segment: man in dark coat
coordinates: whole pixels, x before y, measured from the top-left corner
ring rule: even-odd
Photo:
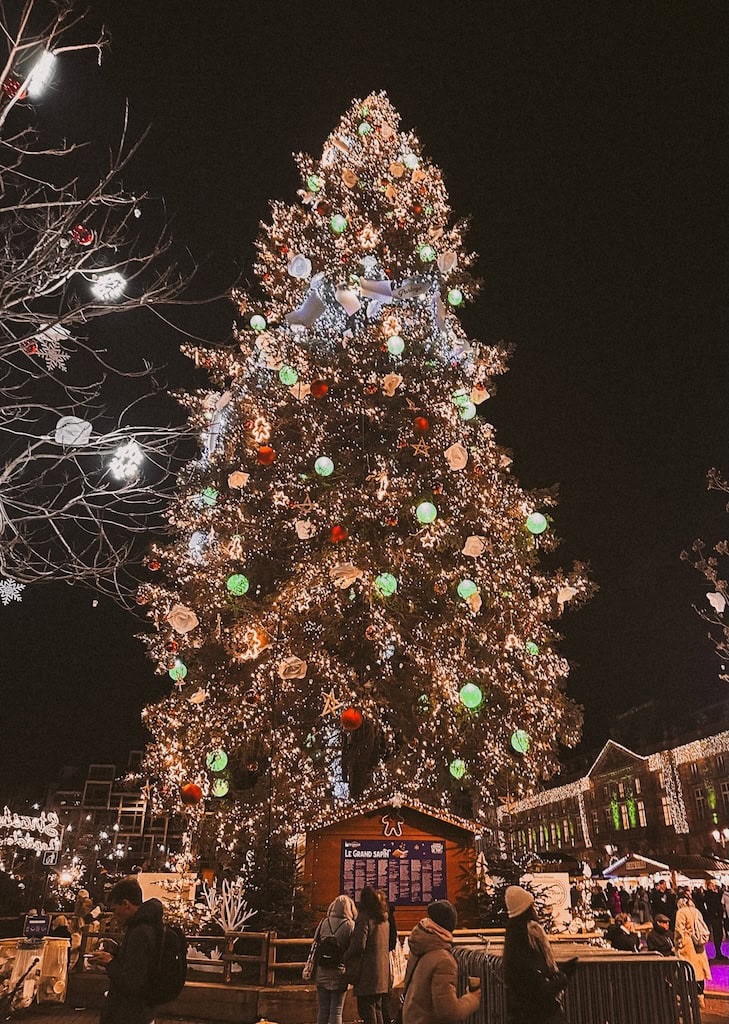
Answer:
[[[615,923],[608,928],[606,932],[606,937],[613,948],[625,952],[638,952],[640,945],[640,936],[634,931],[632,919],[627,913],[619,913],[616,918]]]
[[[723,913],[722,900],[716,882],[712,880],[708,882],[703,898],[705,911],[703,916],[711,933],[715,948],[715,955],[713,959],[720,961],[725,961],[729,958],[723,955],[721,946],[723,937],[722,917]]]
[[[675,895],[672,891],[667,890],[667,884],[665,880],[659,880],[649,894],[649,898],[651,909],[651,915],[654,921],[659,914],[663,914],[669,918],[671,931],[675,926],[675,921],[677,910],[677,905]]]
[[[674,943],[669,928],[670,922],[668,917],[663,914],[658,914],[655,919],[653,929],[647,934],[647,948],[649,952],[657,952],[664,956],[671,956],[675,955],[674,948]]]
[[[158,960],[162,934],[162,904],[156,898],[143,902],[141,888],[135,879],[124,879],[116,884],[110,893],[109,905],[126,933],[117,952],[99,951],[93,954],[91,961],[104,967],[109,979],[109,989],[99,1024],[150,1024],[154,1015],[146,996]]]

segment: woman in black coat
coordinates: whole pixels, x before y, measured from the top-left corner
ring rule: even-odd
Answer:
[[[577,962],[576,957],[559,968],[556,962],[546,935],[537,918],[533,896],[521,887],[511,886],[506,889],[505,899],[509,919],[506,928],[503,963],[507,994],[507,1019],[510,1024],[559,1024],[566,1021],[562,1004],[562,993]]]
[[[358,1012],[364,1024],[384,1024],[383,1008],[389,985],[389,933],[388,910],[384,894],[367,885],[361,892],[355,928],[343,959],[347,970],[347,976],[352,982],[357,999]]]

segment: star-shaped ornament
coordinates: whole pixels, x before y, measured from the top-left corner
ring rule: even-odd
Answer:
[[[430,446],[426,445],[423,440],[419,440],[417,444],[411,445],[414,454],[419,456],[423,456],[427,457],[429,454]]]
[[[409,411],[414,412],[419,410],[419,408],[411,399],[406,397],[406,403]]]
[[[324,703],[324,707],[320,717],[325,717],[329,715],[336,715],[339,709],[343,707],[343,703],[337,699],[333,689],[323,695]]]
[[[318,507],[311,501],[310,492],[307,491],[307,495],[305,501],[301,503],[294,504],[294,508],[307,514],[311,513],[313,511]]]

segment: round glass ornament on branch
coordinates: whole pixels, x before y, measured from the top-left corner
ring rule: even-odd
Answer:
[[[272,464],[275,459],[275,450],[270,446],[266,445],[258,448],[257,453],[257,462],[262,465],[267,466]]]
[[[193,805],[199,803],[202,799],[203,794],[201,787],[194,783],[187,783],[181,786],[180,793],[181,802],[186,805]]]
[[[421,434],[427,432],[429,428],[429,422],[427,418],[423,416],[420,416],[415,418],[413,422],[413,428],[415,432]]]
[[[383,597],[388,597],[397,592],[398,586],[398,580],[393,574],[385,572],[378,575],[375,581],[375,587]]]
[[[477,414],[477,406],[469,400],[459,405],[459,416],[464,421],[472,420]]]
[[[454,779],[459,780],[464,777],[466,770],[465,762],[461,758],[457,758],[452,760],[449,766],[450,773]]]
[[[208,769],[213,772],[221,772],[228,766],[228,755],[223,749],[216,749],[209,752],[206,757],[206,764]]]
[[[449,290],[447,296],[448,304],[454,307],[460,306],[463,302],[464,298],[462,291],[459,289],[455,288]]]
[[[346,217],[339,213],[335,213],[330,220],[330,227],[333,233],[339,235],[345,232],[348,227],[348,221]]]
[[[386,346],[388,351],[392,356],[399,357],[403,353],[405,346],[404,340],[398,335],[393,335],[387,339]]]
[[[334,470],[334,464],[333,460],[326,456],[321,456],[316,459],[314,466],[315,471],[319,476],[326,477],[330,476]]]
[[[282,383],[287,386],[293,386],[299,381],[299,374],[292,366],[284,365],[279,371],[279,378]]]
[[[257,332],[261,332],[265,330],[267,326],[267,320],[262,314],[254,314],[249,321],[250,327]]]
[[[418,255],[421,261],[425,263],[433,262],[436,258],[436,252],[433,246],[427,243],[425,243],[418,248]]]
[[[528,654],[533,657],[537,656],[540,652],[540,648],[535,642],[531,641],[527,641],[525,645],[525,649]]]
[[[524,730],[518,729],[513,732],[511,739],[511,745],[515,752],[521,754],[525,754],[529,751],[530,745],[530,735]]]
[[[340,714],[340,722],[344,730],[348,732],[353,732],[359,729],[363,724],[364,719],[362,713],[357,709],[353,707],[348,707]]]
[[[341,543],[347,540],[349,536],[348,529],[340,524],[335,524],[330,531],[330,541],[334,543]]]
[[[419,503],[416,509],[416,517],[421,524],[428,525],[433,523],[437,517],[437,508],[432,502],[424,501]]]
[[[179,681],[184,680],[188,672],[186,665],[179,659],[176,659],[168,671],[169,677],[175,681]]]
[[[312,192],[316,192],[320,191],[323,185],[323,180],[318,174],[309,174],[306,180],[307,189]]]
[[[477,593],[478,589],[477,584],[473,581],[469,579],[465,579],[460,581],[457,587],[457,592],[459,596],[466,601],[475,594]]]
[[[313,397],[317,399],[322,398],[326,395],[329,389],[329,385],[323,380],[315,380],[311,383],[310,392]]]
[[[233,596],[243,596],[248,592],[250,584],[249,580],[244,574],[233,574],[226,580],[226,588]]]
[[[71,233],[74,242],[81,247],[87,247],[93,244],[95,239],[94,232],[85,225],[83,224],[77,224],[72,228]]]
[[[223,778],[217,778],[213,780],[211,790],[213,797],[218,798],[225,797],[229,791],[229,784],[227,780]]]
[[[470,710],[476,710],[483,702],[483,693],[479,686],[474,683],[470,682],[463,685],[459,692],[459,698],[462,704]]]
[[[547,529],[547,520],[545,516],[538,512],[533,512],[526,518],[526,526],[528,531],[534,535],[539,535]]]

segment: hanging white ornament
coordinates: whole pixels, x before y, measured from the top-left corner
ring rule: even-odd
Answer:
[[[189,698],[189,702],[194,705],[199,705],[203,703],[207,698],[208,694],[204,689],[200,688],[193,693]]]
[[[306,397],[310,394],[311,388],[310,384],[299,381],[288,389],[293,397],[299,401],[304,401]]]
[[[250,474],[240,471],[235,471],[230,473],[227,479],[228,485],[231,489],[238,489],[246,486],[250,478]]]
[[[298,538],[302,540],[306,540],[312,538],[316,533],[316,526],[311,520],[297,520],[295,523],[295,527]]]
[[[716,613],[720,615],[724,612],[726,605],[726,599],[721,593],[717,592],[707,593],[707,599]]]
[[[465,468],[468,462],[468,453],[465,447],[458,443],[454,443],[444,453],[449,466],[453,470],[459,470]]]
[[[310,291],[305,298],[301,305],[284,316],[289,325],[294,326],[311,327],[326,308],[324,303],[315,291]]]
[[[296,254],[288,261],[287,272],[292,278],[299,279],[308,279],[312,271],[312,261],[302,254]]]
[[[419,298],[427,294],[431,287],[431,280],[428,278],[406,278],[402,284],[393,291],[393,295],[399,299],[404,300],[409,300]]]
[[[462,550],[463,554],[470,557],[479,557],[484,554],[487,548],[487,542],[483,536],[473,535],[468,537]]]
[[[175,604],[167,615],[166,620],[177,633],[186,634],[198,626],[199,622],[198,618],[195,612],[188,607],[181,604]]]
[[[363,278],[360,281],[360,293],[363,298],[372,299],[383,304],[388,303],[392,301],[392,282],[389,280],[375,280]],[[374,260],[374,257],[368,258]]]
[[[383,380],[382,387],[383,393],[388,397],[393,397],[393,396],[403,380],[401,375],[395,373],[391,373],[386,375]]]
[[[307,670],[307,662],[295,656],[290,656],[283,659],[277,666],[277,673],[281,679],[302,679],[306,676]]]
[[[88,421],[72,416],[63,416],[57,422],[54,435],[56,443],[66,446],[87,446],[90,442],[92,430],[92,424]]]
[[[457,254],[453,251],[449,250],[440,254],[437,258],[437,265],[440,272],[444,275],[448,275],[453,269],[454,271],[457,261]]]
[[[560,587],[557,593],[557,601],[561,608],[565,603],[569,602],[577,593],[577,589],[568,585]]]
[[[483,387],[474,387],[470,393],[469,400],[478,406],[491,397],[490,393]]]
[[[335,290],[335,297],[338,302],[344,309],[347,314],[351,316],[358,312],[361,306],[358,294],[354,290],[340,287]]]
[[[363,577],[362,570],[358,568],[351,562],[337,564],[329,572],[330,577],[337,587],[341,589],[346,589],[353,585],[355,582]]]
[[[482,606],[482,599],[479,591],[477,591],[469,596],[466,600],[466,602],[473,613],[477,614],[480,610]]]

